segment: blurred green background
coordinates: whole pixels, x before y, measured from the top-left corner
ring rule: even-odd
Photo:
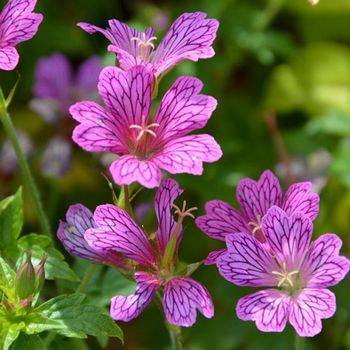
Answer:
[[[116,18],[141,28],[151,25],[158,29],[158,38],[162,37],[168,25],[181,13],[200,10],[221,21],[215,46],[216,56],[196,63],[186,62],[177,67],[162,81],[159,97],[180,74],[198,76],[204,83],[204,92],[215,97],[220,102],[206,129],[218,140],[224,152],[222,159],[214,164],[207,164],[202,177],[183,175],[175,176],[185,190],[183,198],[199,208],[198,214],[203,214],[205,201],[218,198],[235,204],[234,188],[241,177],[246,176],[257,178],[264,169],[269,168],[277,172],[285,187],[291,178],[298,180],[312,179],[321,196],[320,214],[315,223],[315,236],[327,232],[336,232],[344,240],[343,253],[349,254],[350,227],[350,0],[321,0],[318,5],[312,6],[305,0],[198,0],[194,1],[80,0],[40,0],[36,11],[44,14],[45,19],[34,39],[20,46],[21,60],[18,69],[21,75],[20,84],[10,111],[17,128],[27,132],[35,146],[30,161],[44,196],[44,202],[55,230],[70,204],[80,202],[92,209],[99,204],[112,201],[110,190],[102,174],[107,172],[96,156],[83,151],[73,144],[73,161],[71,171],[61,178],[45,178],[40,171],[40,157],[50,137],[58,133],[58,126],[48,125],[27,107],[32,96],[35,64],[39,58],[57,52],[65,53],[76,66],[91,55],[97,54],[104,58],[104,62],[112,65],[113,57],[106,54],[107,40],[100,35],[90,36],[75,25],[81,20],[105,27],[108,19]],[[201,267],[193,276],[207,285],[214,298],[216,315],[211,321],[200,317],[193,328],[184,330],[184,339],[188,349],[240,349],[245,350],[292,349],[294,334],[290,326],[281,334],[265,334],[258,331],[253,323],[243,322],[237,319],[234,309],[237,298],[249,293],[250,289],[235,287],[219,277],[215,267]],[[137,320],[121,326],[125,332],[125,345],[110,340],[106,349],[165,349],[170,345],[159,309],[152,305]],[[338,308],[335,317],[324,321],[322,334],[308,341],[305,349],[350,349],[350,300],[348,296],[350,285],[348,279],[335,288]],[[207,253],[221,245],[205,236],[189,220],[180,255],[184,261],[193,262],[203,259]],[[90,287],[90,297],[101,303],[125,288],[118,276],[101,269],[101,273]],[[0,178],[0,193],[2,198],[13,192],[22,181],[16,172]],[[82,340],[72,341],[57,337],[51,349],[87,349]],[[17,79],[17,74],[0,72],[0,82],[4,90],[8,92]],[[32,206],[29,201],[26,205],[27,233],[37,226]],[[143,190],[137,198],[136,205],[152,201],[154,191]],[[100,349],[105,340],[88,339],[89,349]],[[67,257],[79,273],[85,265]],[[150,227],[155,222],[152,211],[145,219]],[[73,125],[68,115],[65,120],[66,128],[72,131]]]

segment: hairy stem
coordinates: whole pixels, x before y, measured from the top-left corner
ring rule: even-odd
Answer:
[[[296,332],[295,334],[295,350],[304,350],[305,346],[305,343],[304,338],[300,337]]]
[[[93,276],[97,266],[96,264],[91,264],[86,270],[80,284],[77,289],[77,292],[80,293],[84,293],[89,284],[90,281]]]
[[[36,210],[38,219],[43,233],[50,236],[52,234],[48,218],[44,212],[40,194],[26,159],[19,143],[15,128],[6,108],[6,102],[1,89],[0,90],[0,118],[7,136],[11,143],[15,152],[22,175],[27,188],[30,194]]]

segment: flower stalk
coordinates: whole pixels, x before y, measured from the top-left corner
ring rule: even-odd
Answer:
[[[15,152],[21,172],[27,188],[30,194],[35,207],[38,219],[43,233],[49,236],[53,235],[52,234],[50,226],[49,221],[44,211],[41,199],[40,193],[36,184],[28,163],[21,148],[16,132],[15,128],[6,107],[6,100],[4,96],[1,87],[0,90],[0,118],[4,128],[5,132],[11,143]]]

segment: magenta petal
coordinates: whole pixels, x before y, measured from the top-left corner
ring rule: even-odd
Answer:
[[[98,56],[92,56],[86,60],[80,65],[76,76],[75,83],[79,93],[84,93],[88,94],[96,91],[97,95],[97,86],[100,73],[102,69],[102,59]]]
[[[282,209],[284,209],[288,215],[298,212],[300,212],[304,214],[313,220],[317,217],[319,210],[319,197],[317,193],[312,192],[312,182],[302,182],[291,185],[285,194],[282,206]]]
[[[184,136],[190,132],[204,127],[206,124],[217,104],[216,100],[212,96],[201,95],[200,92],[203,86],[202,82],[198,79],[193,77],[189,77],[181,76],[176,81],[164,96],[159,107],[155,117],[154,122],[158,123],[157,134],[164,142],[170,141],[172,139]]]
[[[268,243],[280,264],[286,263],[286,266],[290,269],[299,269],[304,259],[310,243],[313,227],[311,220],[306,216],[299,212],[298,212],[289,217],[280,207],[273,206],[262,219],[262,227]]]
[[[219,249],[221,250],[217,250],[210,252],[204,261],[204,265],[211,265],[216,264],[218,259],[224,254],[227,253],[227,249]]]
[[[180,196],[183,191],[175,180],[171,179],[162,182],[160,186],[157,191],[155,198],[155,209],[159,225],[158,229],[156,233],[156,238],[159,249],[162,255],[163,254],[175,227],[175,222],[171,210],[175,199]]]
[[[168,322],[171,324],[184,327],[191,327],[196,321],[196,312],[197,308],[206,318],[212,318],[214,314],[214,308],[212,300],[206,288],[198,282],[188,277],[174,277],[165,284],[163,302],[164,311]]]
[[[282,194],[279,182],[278,180],[270,170],[265,170],[258,181],[255,181],[249,178],[244,179],[239,182],[236,192],[238,202],[249,220],[256,222],[260,220],[266,213],[269,208],[274,205],[280,206],[281,202]]]
[[[3,70],[9,71],[15,69],[18,63],[19,59],[19,55],[15,47],[9,47],[11,46],[7,47],[0,48],[0,69]]]
[[[122,143],[120,135],[120,126],[117,121],[100,106],[96,103],[91,101],[83,101],[71,106],[69,111],[74,119],[80,122],[80,125],[76,126],[73,132],[72,138],[79,146],[88,151],[95,152],[101,152],[105,151],[113,153],[124,152],[126,149]]]
[[[156,292],[158,289],[160,284],[158,280],[154,275],[144,272],[138,272],[134,274],[137,285],[135,293],[131,295],[127,296],[116,296],[112,298],[111,303],[110,312],[111,316],[114,320],[127,322],[139,316],[146,306],[151,302],[154,297]]]
[[[124,254],[127,257],[145,266],[154,266],[156,261],[152,248],[145,234],[131,218],[126,211],[116,206],[109,204],[98,206],[94,213],[94,219],[98,228],[88,230],[85,234],[85,239],[92,248],[98,251],[113,251]]]
[[[282,332],[286,325],[288,319],[290,307],[290,297],[281,291],[274,289],[267,289],[252,294],[239,299],[236,308],[237,316],[242,320],[248,320],[255,321],[257,327],[260,331],[267,332]]]
[[[339,252],[342,245],[342,242],[340,238],[334,234],[324,234],[315,241],[312,244],[301,269],[303,279],[307,282],[307,286],[311,288],[326,288],[338,284],[346,275],[349,271],[350,265],[350,261],[345,257],[339,256]]]
[[[114,253],[108,253],[98,252],[92,249],[84,239],[84,235],[87,230],[96,227],[91,211],[81,204],[77,204],[69,207],[66,216],[66,222],[61,221],[58,230],[57,235],[59,239],[70,254],[89,260],[100,263],[109,264],[117,266],[123,266],[123,259],[119,257]]]
[[[335,295],[330,291],[326,289],[320,289],[306,288],[301,291],[299,295],[293,298],[290,312],[289,321],[295,329],[299,336],[306,337],[312,337],[321,332],[322,328],[321,319],[326,319],[332,317],[336,310],[336,304]]]
[[[271,272],[277,269],[273,258],[260,242],[253,236],[245,232],[228,235],[226,239],[228,250],[226,254],[221,255],[217,260],[217,266],[221,275],[230,282],[240,286],[276,286],[276,279]]]
[[[221,158],[222,152],[220,147],[212,136],[204,134],[200,135],[196,135],[186,136],[170,141],[160,153],[154,157],[154,162],[161,168],[172,174],[183,173],[187,173],[195,175],[201,175],[203,171],[203,162],[214,162]]]
[[[134,182],[138,182],[143,186],[147,188],[151,188],[158,187],[161,181],[161,172],[157,165],[153,161],[145,160],[138,160],[136,156],[130,155],[126,155],[121,157],[112,163],[110,167],[110,171],[112,175],[115,182],[120,185],[128,185]]]
[[[213,200],[206,203],[206,215],[198,217],[196,220],[196,225],[206,234],[210,237],[214,239],[225,241],[226,236],[233,233],[238,232],[250,232],[249,228],[247,227],[245,219],[239,211],[233,208],[228,204],[222,201],[218,200]]]
[[[155,52],[155,55],[153,61],[158,75],[164,72],[185,59],[196,61],[201,58],[208,58],[214,56],[214,51],[211,46],[216,36],[216,34],[219,24],[217,20],[211,19],[205,19],[206,14],[201,12],[196,12],[194,13],[184,13],[173,23],[168,32],[159,45]]]
[[[141,66],[136,66],[126,72],[116,67],[107,67],[102,70],[99,78],[98,89],[101,97],[108,108],[113,115],[124,127],[126,132],[130,132],[129,126],[134,125],[141,125],[148,120],[151,104],[151,96],[154,77],[148,70]]]

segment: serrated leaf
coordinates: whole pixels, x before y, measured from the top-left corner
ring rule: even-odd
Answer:
[[[0,202],[0,250],[2,255],[9,256],[14,256],[17,252],[17,246],[16,241],[20,234],[22,229],[23,223],[23,209],[22,190],[23,189],[19,188],[15,195],[9,197]]]

